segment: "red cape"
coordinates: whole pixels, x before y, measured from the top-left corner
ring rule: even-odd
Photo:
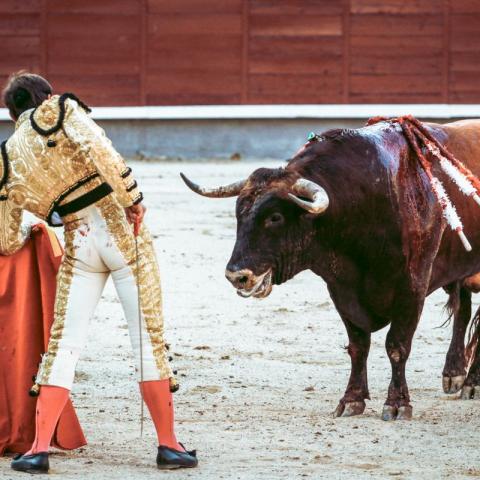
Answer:
[[[32,377],[36,374],[41,357],[46,350],[53,317],[56,282],[56,276],[62,257],[62,249],[55,235],[42,224],[36,226],[25,246],[13,256],[0,256],[0,456],[6,451],[23,453],[29,450],[35,436],[35,415],[36,399],[29,396],[28,392],[32,385]],[[73,449],[85,445],[86,441],[70,399],[61,415],[51,445],[64,449]]]

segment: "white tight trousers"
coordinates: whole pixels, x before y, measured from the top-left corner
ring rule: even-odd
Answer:
[[[86,343],[89,331],[89,322],[99,301],[107,279],[111,275],[128,323],[131,342],[135,356],[137,376],[140,381],[140,361],[143,366],[143,380],[161,380],[173,377],[168,363],[163,336],[163,322],[159,273],[151,238],[143,225],[137,242],[140,254],[139,279],[141,291],[142,325],[139,329],[135,244],[131,226],[126,221],[124,211],[118,204],[105,200],[99,205],[91,206],[77,213],[79,219],[71,230],[65,229],[65,254],[58,274],[54,324],[52,328],[48,351],[43,357],[37,380],[39,384],[53,385],[71,389],[78,358]],[[140,358],[140,334],[143,347],[143,359]]]

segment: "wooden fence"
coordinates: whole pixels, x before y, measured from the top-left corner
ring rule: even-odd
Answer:
[[[4,81],[9,73],[23,68],[44,74],[58,91],[73,91],[91,105],[286,104],[315,103],[480,103],[480,0],[0,0],[0,81]]]

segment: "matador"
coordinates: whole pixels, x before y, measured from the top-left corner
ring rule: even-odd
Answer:
[[[12,469],[37,473],[49,471],[48,452],[54,430],[72,387],[76,365],[87,338],[88,326],[107,279],[111,275],[127,320],[138,373],[141,393],[154,422],[158,439],[157,464],[159,468],[194,467],[198,464],[195,451],[187,451],[175,438],[172,394],[176,384],[168,359],[165,343],[159,270],[150,233],[142,221],[145,211],[142,195],[132,173],[103,131],[89,116],[90,109],[73,94],[53,95],[49,82],[37,74],[19,73],[11,76],[3,92],[4,102],[16,124],[13,135],[1,144],[0,189],[0,255],[11,255],[22,247],[30,232],[22,226],[22,211],[27,211],[52,225],[64,225],[65,251],[58,275],[53,324],[47,352],[43,356],[35,381],[38,394],[36,412],[36,437],[30,450],[12,461]],[[141,225],[136,239],[131,225],[136,222]],[[141,293],[137,298],[137,286]]]

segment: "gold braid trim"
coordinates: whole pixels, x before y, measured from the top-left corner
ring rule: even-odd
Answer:
[[[73,270],[75,250],[73,242],[75,231],[65,231],[65,254],[57,276],[57,283],[55,304],[54,311],[54,322],[51,329],[51,335],[49,340],[47,352],[43,357],[36,382],[39,384],[48,384],[49,379],[54,361],[56,357],[62,337],[67,313],[68,303],[73,276]]]

